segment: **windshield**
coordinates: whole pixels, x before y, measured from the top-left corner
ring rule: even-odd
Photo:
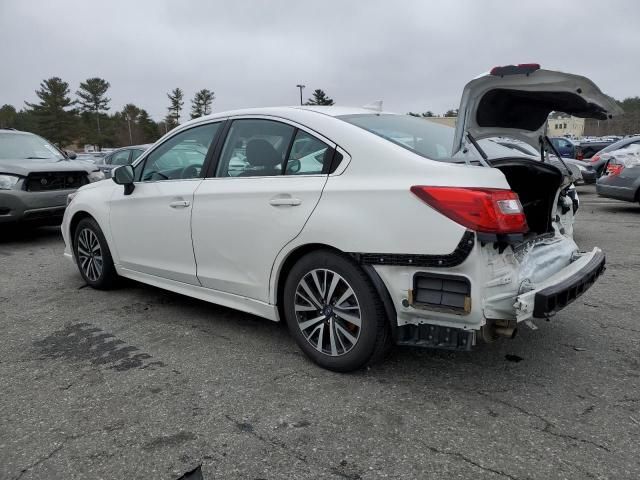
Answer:
[[[39,136],[32,134],[5,132],[0,133],[0,159],[5,160],[9,159],[14,160],[43,160],[56,161],[65,159],[62,153],[54,146]]]
[[[444,159],[450,159],[454,133],[454,129],[448,126],[438,124],[432,121],[407,115],[383,114],[359,114],[340,116],[338,118],[355,125],[427,158],[435,160]]]

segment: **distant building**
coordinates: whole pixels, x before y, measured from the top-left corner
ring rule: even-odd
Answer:
[[[565,136],[575,138],[584,136],[585,123],[585,119],[571,116],[563,113],[554,112],[548,117],[547,134],[551,137]]]

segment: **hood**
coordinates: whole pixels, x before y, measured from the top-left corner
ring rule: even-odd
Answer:
[[[98,169],[96,166],[85,161],[67,160],[54,161],[40,160],[32,160],[18,159],[14,160],[6,159],[0,159],[0,173],[13,174],[21,176],[26,176],[30,173],[39,172],[58,172],[85,171],[89,173]]]
[[[466,134],[469,133],[477,140],[490,137],[506,137],[518,139],[539,150],[539,137],[546,134],[547,117],[553,110],[584,118],[607,119],[623,112],[614,99],[604,94],[591,80],[582,76],[542,69],[537,64],[497,67],[469,82],[464,88],[454,135],[453,154],[463,149],[467,142]]]

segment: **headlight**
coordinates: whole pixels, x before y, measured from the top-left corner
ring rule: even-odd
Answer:
[[[66,205],[68,206],[72,201],[77,194],[77,192],[74,192],[67,195],[67,200]]]
[[[20,177],[12,175],[2,174],[0,174],[0,190],[9,190],[13,188],[18,181]]]
[[[88,178],[91,183],[105,179],[105,176],[103,172],[99,170],[97,170],[88,174]]]

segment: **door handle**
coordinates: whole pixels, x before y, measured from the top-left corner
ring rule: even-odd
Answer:
[[[190,204],[190,202],[185,200],[180,200],[182,201],[176,201],[169,203],[169,206],[172,208],[185,208],[189,206]]]
[[[275,206],[299,206],[302,202],[300,199],[291,197],[275,197],[277,198],[273,198],[269,201],[270,205]]]

